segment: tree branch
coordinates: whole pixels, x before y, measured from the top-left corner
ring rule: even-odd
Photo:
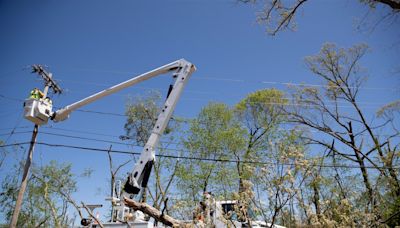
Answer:
[[[94,216],[90,209],[82,202],[81,203],[82,205],[90,216],[91,217],[96,221],[101,228],[104,228],[103,224],[95,217],[97,216]]]
[[[400,10],[400,2],[393,0],[373,0],[376,2],[384,4],[390,7],[394,10]]]
[[[124,198],[124,204],[136,210],[143,212],[143,213],[148,215],[153,218],[157,221],[162,223],[167,226],[176,227],[185,227],[185,223],[179,220],[173,218],[160,212],[160,211],[153,207],[145,203],[140,203],[130,199],[126,198]]]

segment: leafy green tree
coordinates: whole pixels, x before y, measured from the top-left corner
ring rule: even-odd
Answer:
[[[244,129],[246,129],[245,139],[246,143],[245,149],[234,155],[237,161],[237,168],[239,176],[239,193],[242,185],[241,184],[243,179],[248,179],[253,174],[252,169],[255,166],[247,164],[246,161],[257,161],[265,155],[264,153],[269,145],[269,141],[273,140],[273,138],[279,134],[278,129],[280,124],[282,124],[285,119],[285,115],[282,111],[282,106],[287,102],[282,91],[274,89],[267,89],[254,92],[250,94],[238,103],[235,108],[235,113],[237,118],[240,122]]]
[[[144,146],[146,143],[154,127],[159,114],[161,113],[161,107],[162,99],[160,93],[156,91],[152,91],[144,96],[138,96],[128,102],[126,108],[127,121],[125,124],[126,135],[120,138],[132,141],[134,146]],[[152,176],[149,181],[149,185],[144,193],[143,201],[147,201],[147,194],[148,194],[153,205],[156,209],[160,209],[162,205],[166,203],[167,199],[172,187],[172,183],[174,182],[176,172],[179,162],[180,161],[165,157],[158,157],[153,167]],[[169,123],[164,133],[164,135],[156,152],[159,155],[164,155],[168,153],[168,148],[177,149],[175,140],[178,136],[177,134],[180,128],[180,123],[179,118],[175,117]],[[168,213],[168,207],[165,205],[167,211]]]
[[[245,146],[243,149],[234,153],[239,181],[239,186],[236,199],[238,200],[240,207],[245,208],[238,212],[240,218],[244,221],[251,223],[251,219],[246,211],[249,210],[251,203],[254,199],[253,187],[247,187],[255,184],[255,188],[259,187],[260,180],[258,175],[262,167],[257,161],[267,161],[270,155],[271,144],[281,132],[276,131],[285,119],[285,115],[282,111],[282,107],[286,102],[283,92],[275,89],[266,89],[253,92],[240,101],[235,107],[235,116],[246,133],[244,134]],[[260,176],[263,180],[264,175]],[[262,208],[260,212],[264,212]]]
[[[210,159],[210,161],[194,160],[187,162],[187,166],[182,166],[180,174],[181,179],[187,181],[188,187],[193,188],[192,196],[194,200],[198,194],[209,191],[217,192],[220,188],[215,183],[224,183],[228,184],[230,180],[237,175],[231,169],[233,167],[227,164],[222,165],[214,160],[230,160],[237,151],[241,150],[244,144],[243,137],[244,132],[235,120],[233,111],[227,105],[220,103],[211,103],[202,109],[199,115],[191,123],[187,138],[184,141],[185,148],[188,150],[189,156],[204,159]],[[189,173],[183,170],[189,170]],[[229,177],[225,175],[229,173]]]
[[[71,205],[71,201],[70,195],[77,190],[76,182],[72,173],[70,164],[60,164],[52,160],[49,164],[41,167],[33,166],[32,170],[32,174],[28,183],[25,199],[23,203],[17,225],[19,227],[68,227],[74,222],[74,218],[68,216],[68,210]],[[0,194],[1,210],[9,220],[12,215],[15,201],[18,193],[18,177],[15,173],[8,174],[2,184],[2,193]],[[17,170],[21,167],[16,167]]]
[[[184,145],[187,151],[186,156],[196,158],[203,159],[201,160],[195,159],[187,161],[179,166],[178,176],[179,178],[179,188],[184,194],[186,202],[191,203],[180,203],[185,205],[189,205],[193,208],[197,202],[201,201],[204,192],[212,192],[218,198],[230,199],[232,193],[238,191],[235,182],[237,179],[237,170],[233,164],[226,162],[220,163],[219,160],[232,160],[236,154],[244,148],[244,132],[234,117],[234,112],[227,105],[219,103],[211,103],[202,109],[198,116],[190,123],[190,128],[186,134],[187,136],[184,140]]]

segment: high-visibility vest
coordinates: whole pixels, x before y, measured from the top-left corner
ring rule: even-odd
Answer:
[[[37,96],[36,90],[32,90],[30,94],[30,98],[34,99],[38,99]]]

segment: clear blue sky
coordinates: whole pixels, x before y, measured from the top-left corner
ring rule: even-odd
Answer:
[[[174,114],[186,117],[194,117],[209,101],[220,101],[232,105],[249,93],[262,88],[274,88],[285,89],[284,82],[320,84],[321,82],[306,69],[303,60],[305,56],[315,54],[325,42],[332,42],[342,47],[348,47],[360,43],[367,43],[372,51],[361,61],[368,69],[369,80],[364,86],[382,89],[363,89],[361,97],[366,111],[372,112],[385,103],[399,98],[400,25],[380,25],[372,32],[360,32],[355,29],[357,19],[362,18],[368,10],[356,0],[329,1],[325,0],[307,2],[296,19],[298,23],[298,32],[282,32],[275,37],[267,36],[263,26],[256,23],[257,6],[238,4],[235,0],[202,1],[198,0],[156,1],[73,1],[4,1],[0,2],[0,95],[8,97],[0,97],[0,130],[1,138],[9,143],[30,141],[30,133],[19,133],[8,137],[8,133],[16,126],[18,132],[31,130],[34,126],[22,118],[22,103],[12,99],[25,99],[33,87],[43,87],[42,82],[26,67],[32,64],[48,65],[54,77],[65,91],[63,95],[54,97],[53,105],[61,107],[136,75],[181,58],[193,62],[199,70],[192,77]],[[35,150],[34,161],[42,165],[51,160],[73,163],[73,170],[77,173],[88,167],[95,171],[90,181],[79,178],[79,191],[75,196],[78,202],[107,204],[103,201],[107,189],[108,163],[106,154],[70,149],[45,147],[38,145]],[[68,121],[48,125],[54,129],[40,128],[42,132],[64,134],[118,141],[118,136],[124,134],[123,127],[125,119],[122,117],[81,112],[74,112]],[[159,89],[165,93],[170,81],[169,76],[163,76],[128,89],[85,107],[89,110],[122,114],[128,97],[146,93],[150,89]],[[111,143],[87,141],[40,134],[37,141],[43,142],[103,148],[108,148]],[[7,163],[0,171],[1,180],[18,158],[23,156],[21,152],[9,155]],[[66,131],[64,130],[85,131],[116,136],[112,137]],[[379,7],[368,19],[376,20],[375,15],[381,15],[385,12]],[[128,150],[133,148],[121,145],[113,145],[113,149]],[[277,82],[272,84],[262,81]]]

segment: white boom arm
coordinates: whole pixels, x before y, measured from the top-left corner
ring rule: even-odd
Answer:
[[[62,121],[68,118],[71,112],[83,106],[123,89],[154,77],[172,71],[176,71],[173,75],[175,82],[171,90],[170,90],[167,98],[150,136],[143,150],[139,159],[135,165],[133,170],[128,177],[123,189],[123,194],[138,194],[142,187],[146,187],[155,158],[155,149],[169,121],[176,106],[178,100],[190,76],[196,69],[193,64],[183,59],[181,59],[148,72],[138,76],[102,91],[81,100],[65,107],[55,112],[52,117],[54,121]]]
[[[121,83],[99,92],[90,96],[58,110],[53,114],[52,119],[56,122],[62,121],[68,118],[70,113],[79,108],[83,106],[93,102],[111,94],[115,93],[123,89],[152,78],[162,74],[168,73],[170,71],[186,67],[193,68],[193,70],[191,69],[189,74],[193,72],[195,69],[194,65],[190,63],[183,59],[181,59],[174,62],[165,65],[153,70],[140,75]]]

